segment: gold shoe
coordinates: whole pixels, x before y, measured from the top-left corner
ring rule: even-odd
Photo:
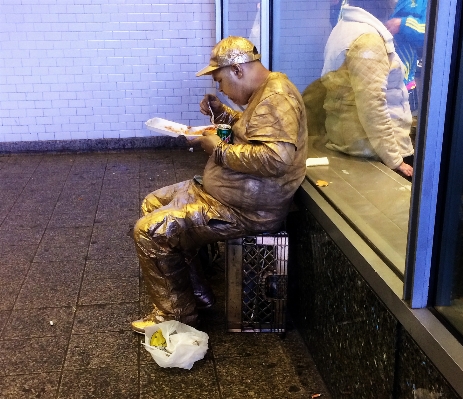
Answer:
[[[141,334],[145,334],[145,328],[162,322],[166,320],[165,319],[161,312],[155,307],[154,307],[153,311],[148,315],[141,319],[132,322],[131,325],[133,331]]]

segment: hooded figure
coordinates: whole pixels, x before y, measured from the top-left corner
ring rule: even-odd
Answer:
[[[325,58],[321,81],[326,90],[324,109],[326,113],[325,127],[328,141],[327,148],[355,156],[381,160],[385,165],[406,177],[411,177],[413,173],[413,157],[414,151],[410,137],[412,118],[408,98],[408,93],[404,83],[404,65],[395,51],[393,37],[384,24],[392,11],[391,0],[349,0],[349,6],[342,7],[342,17],[329,36],[325,49]]]

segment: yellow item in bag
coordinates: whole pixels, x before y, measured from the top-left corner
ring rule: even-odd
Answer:
[[[166,341],[163,335],[161,330],[160,329],[153,333],[153,334],[151,337],[150,342],[150,346],[162,347],[166,347]]]

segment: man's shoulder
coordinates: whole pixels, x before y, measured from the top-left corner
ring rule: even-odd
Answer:
[[[298,101],[302,101],[302,98],[300,92],[287,76],[286,74],[279,72],[272,72],[269,77],[262,93],[260,97],[260,101],[262,101],[276,95],[288,96],[297,98]]]

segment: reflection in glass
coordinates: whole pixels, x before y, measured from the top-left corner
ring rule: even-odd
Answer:
[[[448,190],[449,196],[446,203],[446,219],[442,241],[440,263],[439,267],[438,288],[436,298],[436,309],[463,335],[463,222],[463,196],[462,192],[463,182],[461,181],[463,177],[462,162],[450,163],[453,167],[450,173],[450,177],[459,178],[458,182],[450,181],[451,186]],[[460,140],[456,144],[461,151],[463,142]],[[456,166],[459,170],[454,170]]]
[[[265,51],[261,47],[261,0],[224,0],[222,4],[224,12],[223,27],[223,33],[224,37],[233,36],[244,37],[250,40],[255,45],[262,57],[264,58]],[[219,91],[216,96],[225,104],[236,110],[243,110],[243,107],[237,105],[232,102],[225,96],[224,96]],[[263,64],[265,65],[264,59],[262,60]]]
[[[307,168],[307,177],[314,185],[318,178],[330,182],[330,186],[320,190],[331,203],[391,266],[401,276],[404,270],[408,227],[411,182],[394,171],[405,163],[411,171],[413,164],[414,144],[412,139],[419,107],[416,102],[410,107],[411,94],[406,86],[414,80],[419,89],[420,66],[425,30],[426,0],[400,0],[396,2],[385,0],[350,1],[350,5],[344,0],[323,0],[311,2],[299,2],[296,11],[293,3],[275,0],[274,7],[278,7],[278,13],[273,13],[275,31],[272,64],[274,68],[287,74],[303,93],[306,106],[311,143],[310,157],[329,157],[329,168]],[[345,8],[365,8],[373,22],[361,30],[360,22],[347,21],[334,28],[343,17]],[[328,149],[325,144],[330,138],[333,144],[336,134],[341,140]],[[413,29],[415,34],[409,43],[404,42]],[[395,28],[394,34],[387,29],[389,23]],[[408,51],[398,51],[401,45]],[[408,86],[412,91],[416,85],[412,84]],[[348,10],[346,18],[353,17]],[[360,140],[355,140],[355,135],[360,135]]]
[[[389,19],[393,11],[391,0],[350,0],[348,5],[342,5],[339,21],[333,29],[325,47],[325,57],[321,80],[326,90],[324,105],[326,116],[325,126],[327,134],[327,148],[354,156],[378,160],[403,176],[411,179],[413,172],[413,157],[414,151],[410,135],[412,123],[412,116],[409,104],[403,64],[396,50],[394,37],[388,27],[398,34],[401,22],[400,18]]]
[[[252,0],[229,0],[228,27],[228,31],[226,36],[239,36],[248,38],[257,48],[261,53],[261,41],[260,28],[261,24],[260,1]]]
[[[394,10],[386,24],[389,31],[393,34],[395,43],[396,51],[403,63],[405,68],[404,81],[409,94],[409,103],[413,117],[411,135],[412,143],[415,143],[416,130],[421,86],[421,72],[427,9],[427,0],[397,0]]]
[[[444,141],[448,141],[444,146],[447,150],[442,160],[441,167],[447,169],[441,176],[439,183],[439,190],[440,202],[437,207],[442,216],[442,230],[436,229],[441,234],[440,242],[435,245],[440,251],[440,256],[435,258],[437,264],[437,287],[434,302],[436,308],[460,333],[463,338],[463,159],[461,155],[463,151],[463,136],[461,132],[463,128],[463,118],[461,113],[454,112],[451,121],[453,125]],[[456,57],[459,61],[458,72],[452,82],[455,88],[453,95],[455,99],[455,110],[461,109],[463,98],[463,54],[461,47]]]

